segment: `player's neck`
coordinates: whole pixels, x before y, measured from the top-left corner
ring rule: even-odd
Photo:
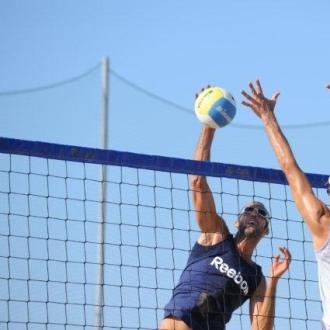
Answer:
[[[244,239],[236,241],[236,245],[240,255],[245,259],[248,261],[251,261],[251,257],[254,250],[258,243],[259,242],[254,239],[252,239],[244,238]]]

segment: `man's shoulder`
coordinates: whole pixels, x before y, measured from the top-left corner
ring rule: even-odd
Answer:
[[[190,255],[193,256],[207,256],[208,254],[212,254],[217,253],[220,251],[222,253],[227,252],[225,251],[236,249],[236,247],[233,236],[229,233],[226,237],[221,240],[207,241],[206,241],[202,239],[201,238],[196,241],[191,251]]]
[[[212,249],[225,244],[232,244],[234,243],[234,239],[232,234],[228,233],[224,235],[224,234],[216,232],[217,233],[202,233],[196,242],[195,245],[203,247]]]

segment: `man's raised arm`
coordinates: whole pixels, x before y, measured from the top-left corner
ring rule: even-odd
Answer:
[[[315,195],[305,175],[298,165],[290,146],[281,129],[274,114],[274,110],[279,93],[275,93],[270,100],[264,96],[260,83],[257,79],[255,86],[251,82],[249,85],[251,91],[251,95],[242,90],[242,94],[246,99],[241,103],[251,108],[254,112],[262,121],[270,142],[273,148],[281,167],[285,174],[292,190],[293,196],[297,207],[308,226],[311,232],[315,248],[319,249],[328,238],[329,227],[330,223],[329,211],[325,205]]]
[[[225,238],[229,234],[228,229],[225,223],[221,217],[217,215],[216,208],[211,190],[210,189],[207,182],[206,177],[197,175],[192,175],[190,179],[191,183],[191,187],[196,214],[196,219],[202,234],[198,242],[205,245],[211,245],[215,243],[214,240],[219,241]],[[207,127],[203,127],[200,137],[195,150],[194,159],[200,161],[206,161],[210,160],[210,150],[215,131],[213,128]]]

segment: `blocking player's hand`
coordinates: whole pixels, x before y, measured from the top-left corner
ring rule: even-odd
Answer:
[[[241,91],[241,94],[246,98],[242,102],[242,104],[252,109],[258,117],[262,118],[264,116],[272,112],[273,114],[277,99],[280,94],[279,92],[272,94],[274,95],[270,98],[265,97],[259,80],[256,80],[255,85],[251,82],[249,83],[249,87],[251,91],[251,94],[248,94],[245,90]]]
[[[278,278],[282,276],[289,267],[289,266],[291,262],[291,255],[288,249],[284,247],[280,247],[279,249],[281,252],[281,256],[280,254],[273,257],[273,260],[270,272],[270,277],[273,278]]]

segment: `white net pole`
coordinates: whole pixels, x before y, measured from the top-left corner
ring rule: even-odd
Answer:
[[[99,330],[103,328],[104,285],[104,248],[105,226],[106,205],[105,207],[106,194],[107,168],[106,166],[102,166],[101,172],[100,197],[100,209],[99,216],[100,214],[98,235],[97,270],[96,302],[96,328]],[[107,57],[102,60],[102,105],[101,128],[102,149],[108,149],[108,104],[109,82],[109,61]]]

